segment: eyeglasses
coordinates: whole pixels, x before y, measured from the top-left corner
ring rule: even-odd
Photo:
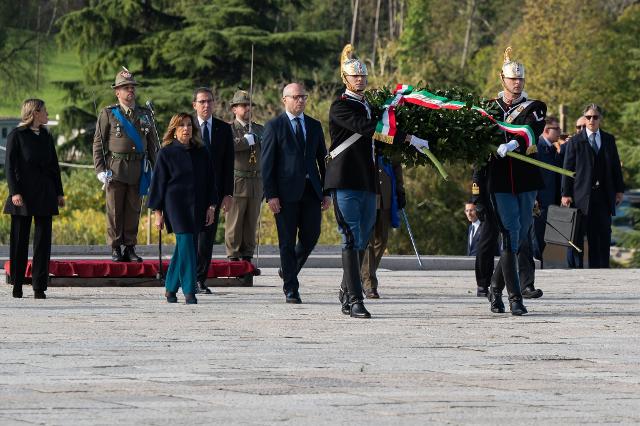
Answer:
[[[560,131],[560,127],[556,126],[553,127],[549,126],[551,127],[547,127],[547,129],[553,130]]]
[[[586,115],[584,116],[587,121],[591,121],[592,119],[594,120],[598,120],[600,116],[598,115]]]
[[[205,100],[200,100],[194,101],[197,103],[201,105],[210,104],[214,103],[213,102],[213,100],[209,99]]]
[[[477,210],[475,209],[465,209],[464,212],[467,213],[474,212]]]
[[[308,99],[308,95],[285,95],[285,97],[288,97],[293,99],[296,101],[301,100],[305,101]]]

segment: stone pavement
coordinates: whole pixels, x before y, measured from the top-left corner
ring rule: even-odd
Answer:
[[[24,299],[11,299],[10,286],[0,285],[0,425],[239,424],[258,425],[423,424],[638,424],[640,420],[640,270],[539,270],[537,283],[545,292],[543,299],[526,301],[531,314],[523,317],[489,313],[487,300],[475,297],[472,271],[381,271],[381,299],[366,303],[375,318],[368,320],[351,319],[340,314],[336,293],[341,271],[334,269],[310,269],[301,274],[303,305],[285,305],[275,269],[267,269],[252,288],[216,288],[214,296],[199,296],[199,306],[165,304],[161,288],[49,288],[47,300],[34,300],[27,286]]]

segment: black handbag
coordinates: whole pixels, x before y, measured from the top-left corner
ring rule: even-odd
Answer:
[[[580,230],[582,215],[579,209],[575,208],[552,205],[548,207],[546,224],[544,238],[544,242],[569,247],[577,248],[574,242]]]

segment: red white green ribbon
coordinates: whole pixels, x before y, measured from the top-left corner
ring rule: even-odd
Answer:
[[[394,91],[394,96],[389,98],[384,104],[385,110],[381,119],[378,123],[374,134],[374,138],[391,144],[397,130],[397,124],[395,110],[397,106],[405,103],[409,103],[432,109],[440,109],[459,110],[465,107],[465,102],[448,100],[447,98],[441,97],[424,90],[413,92],[413,87],[408,85],[401,85],[399,83]],[[497,120],[493,117],[484,109],[476,106],[471,106],[471,109],[475,110],[493,122],[502,130],[508,133],[520,136],[524,139],[526,148],[536,145],[536,139],[530,126],[526,125],[516,125]]]

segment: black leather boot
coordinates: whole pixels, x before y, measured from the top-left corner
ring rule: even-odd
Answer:
[[[341,312],[346,315],[350,315],[350,307],[348,302],[348,298],[346,285],[344,277],[344,273],[343,276],[341,283],[341,286],[339,292],[339,299],[341,303]]]
[[[505,313],[505,306],[502,300],[502,292],[504,288],[504,281],[501,268],[502,264],[502,258],[500,258],[492,276],[488,294],[489,299],[491,312],[496,313]]]
[[[121,247],[117,246],[119,247],[113,247],[112,250],[112,261],[117,262],[123,262],[123,256],[122,252]]]
[[[528,313],[522,302],[522,297],[518,275],[517,266],[517,255],[509,250],[503,250],[501,257],[502,267],[501,269],[503,274],[505,284],[509,297],[510,308],[512,315],[518,315],[518,316]]]
[[[360,276],[360,265],[357,251],[350,249],[342,249],[343,276],[347,289],[348,304],[350,308],[350,316],[356,318],[370,318],[371,316],[364,306],[363,299],[362,286]]]
[[[123,255],[123,261],[128,262],[141,262],[144,260],[136,254],[135,250],[135,246],[125,246],[124,252]]]

